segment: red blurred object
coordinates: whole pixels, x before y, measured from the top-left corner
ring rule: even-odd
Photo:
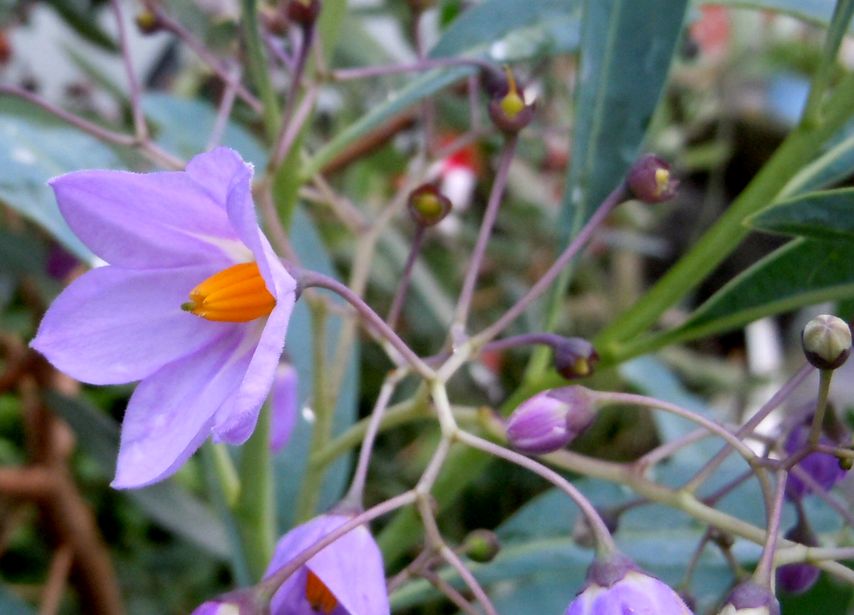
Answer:
[[[729,11],[726,7],[716,6],[700,6],[701,18],[690,25],[690,35],[700,48],[702,54],[715,56],[725,54],[731,37],[731,24]]]

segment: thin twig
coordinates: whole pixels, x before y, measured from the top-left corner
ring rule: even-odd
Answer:
[[[149,136],[148,130],[141,102],[141,89],[132,62],[124,20],[119,0],[110,0],[116,21],[122,58],[128,82],[131,110],[136,138],[141,142],[146,141]]]

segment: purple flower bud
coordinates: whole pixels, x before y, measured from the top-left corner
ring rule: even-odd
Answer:
[[[595,416],[595,409],[591,393],[586,388],[579,386],[568,386],[542,392],[527,400],[517,407],[507,420],[506,435],[511,446],[520,452],[531,455],[543,454],[559,450],[568,444],[591,424]]]
[[[786,592],[792,594],[802,594],[809,590],[817,581],[820,575],[820,570],[814,566],[804,563],[794,563],[779,567],[776,572],[778,586]],[[812,547],[820,546],[818,540],[805,519],[801,517],[798,523],[784,535],[788,539]]]
[[[645,154],[635,162],[629,171],[627,178],[628,187],[634,198],[649,204],[657,203],[669,200],[675,195],[679,182],[672,178],[670,164],[663,159],[653,154]]]
[[[493,83],[488,86],[493,88],[495,92],[492,96],[488,107],[489,115],[499,129],[508,134],[515,134],[528,125],[533,118],[535,105],[525,103],[524,93],[521,87],[517,86],[514,75],[510,69],[506,66],[504,84]]]
[[[557,372],[569,380],[585,377],[592,375],[595,367],[599,360],[599,356],[592,344],[583,338],[575,337],[571,338],[564,338],[561,342],[554,344],[554,363]]]
[[[691,611],[678,594],[663,582],[639,570],[623,556],[618,556],[612,560],[604,562],[596,561],[589,569],[587,586],[568,606],[565,615],[619,615],[631,613],[642,613],[676,615],[692,615]]]
[[[852,343],[852,336],[851,329],[845,321],[835,316],[825,314],[817,316],[808,322],[802,332],[802,345],[807,360],[814,366],[823,370],[832,370],[838,368],[846,361],[851,351]]]
[[[287,6],[287,17],[293,22],[305,27],[314,24],[322,7],[321,0],[290,0]]]
[[[845,470],[841,467],[836,457],[827,453],[812,452],[794,466],[805,472],[825,491],[829,490],[845,476]],[[807,446],[810,429],[809,423],[800,423],[791,430],[784,444],[785,451],[791,455]],[[797,500],[813,490],[793,472],[789,472],[787,479],[785,495],[790,500]],[[831,440],[822,434],[819,442],[833,446],[835,443]]]
[[[408,209],[411,216],[417,224],[427,227],[434,226],[443,220],[452,210],[452,202],[440,192],[435,185],[427,183],[420,186],[411,192],[408,199]]]
[[[770,590],[751,581],[746,581],[735,587],[731,593],[726,604],[718,615],[780,615],[780,609],[779,604],[774,595]]]

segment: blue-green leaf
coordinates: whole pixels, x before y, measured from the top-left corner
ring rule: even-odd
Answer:
[[[574,130],[571,155],[572,163],[567,178],[562,207],[562,229],[566,229],[563,240],[575,233],[598,205],[621,180],[639,153],[650,119],[659,101],[681,30],[688,2],[684,0],[586,0],[581,35],[581,61],[573,124]]]

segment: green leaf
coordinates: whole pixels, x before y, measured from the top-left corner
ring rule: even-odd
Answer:
[[[431,57],[465,56],[486,58],[498,63],[526,59],[549,54],[566,53],[574,49],[577,43],[578,15],[578,0],[541,0],[535,3],[524,0],[489,0],[467,11],[454,21],[430,53]],[[425,98],[475,72],[473,67],[459,66],[446,69],[430,71],[412,79],[409,83],[338,134],[335,138],[317,151],[303,166],[301,177],[310,178],[350,145],[392,117]]]
[[[854,243],[828,242],[797,238],[761,260],[729,282],[695,311],[684,324],[675,329],[638,342],[641,347],[659,347],[665,342],[669,343],[694,339],[739,327],[764,316],[775,314],[826,301],[832,301],[854,296]]]
[[[130,490],[123,492],[144,512],[154,521],[215,556],[224,559],[229,555],[225,530],[222,524],[211,512],[208,507],[170,479],[156,485],[142,489]],[[97,462],[107,476],[112,475],[118,451],[119,425],[92,405],[79,398],[70,398],[54,392],[48,392],[44,398],[48,407],[64,419],[78,436],[77,440],[81,448]]]
[[[598,205],[622,179],[638,154],[651,118],[661,96],[688,4],[687,0],[586,0],[581,35],[581,62],[573,124],[574,130],[571,154],[572,164],[568,173],[562,206],[563,241],[574,234],[589,217]]]
[[[774,205],[747,219],[746,223],[753,228],[773,233],[829,240],[846,241],[854,241],[854,188],[808,193]]]
[[[18,114],[14,105],[7,104],[0,104],[0,200],[41,226],[75,255],[87,262],[92,262],[93,255],[76,237],[61,216],[52,191],[46,182],[51,178],[71,171],[88,168],[110,168],[118,166],[119,160],[109,147],[96,139],[71,127],[44,120],[41,113]]]
[[[819,190],[837,184],[850,176],[854,167],[854,125],[850,121],[843,129],[828,142],[823,151],[817,158],[805,166],[789,180],[778,197],[783,198],[806,192]]]

